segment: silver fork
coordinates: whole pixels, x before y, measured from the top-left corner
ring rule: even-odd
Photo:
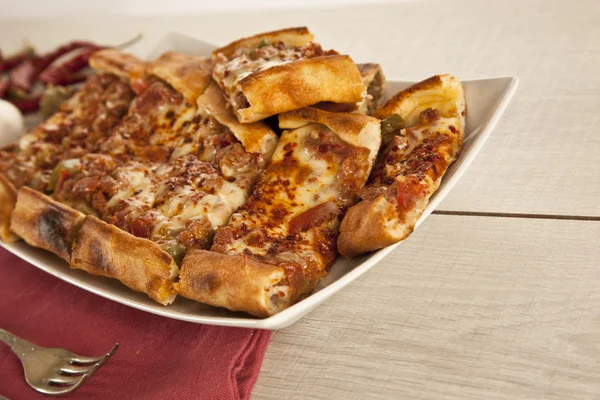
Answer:
[[[91,357],[81,356],[67,350],[59,348],[47,348],[39,346],[18,337],[0,328],[0,340],[8,345],[19,359],[23,367],[26,381],[33,389],[44,394],[56,396],[70,393],[76,390],[100,368],[115,352],[118,348],[118,342],[111,351],[100,357]]]

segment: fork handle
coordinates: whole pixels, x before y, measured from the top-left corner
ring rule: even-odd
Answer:
[[[36,346],[32,343],[20,338],[13,334],[5,330],[0,328],[0,340],[9,346],[14,353],[19,357],[21,357],[22,353],[35,347]]]

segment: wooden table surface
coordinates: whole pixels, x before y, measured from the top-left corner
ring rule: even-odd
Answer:
[[[142,31],[146,39],[133,49],[144,55],[165,32],[175,30],[219,44],[250,33],[294,25],[308,25],[322,44],[350,54],[358,61],[379,61],[390,78],[422,79],[435,73],[449,72],[464,78],[516,75],[521,81],[514,99],[479,156],[449,196],[426,222],[387,259],[294,325],[274,334],[252,397],[256,399],[309,398],[506,399],[600,399],[600,147],[600,1],[508,0],[426,2],[251,14],[195,15],[142,18],[109,17],[0,21],[0,47],[6,51],[17,48],[24,37],[44,49],[76,37],[117,44]]]

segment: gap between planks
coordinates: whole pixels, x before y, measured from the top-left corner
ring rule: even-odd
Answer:
[[[514,213],[492,212],[480,212],[460,211],[456,211],[434,210],[431,214],[440,215],[467,216],[502,218],[538,219],[562,220],[583,221],[600,221],[600,216],[559,215],[543,214]]]

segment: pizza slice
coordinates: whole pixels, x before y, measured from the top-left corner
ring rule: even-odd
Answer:
[[[306,108],[279,115],[280,126],[284,129],[272,159],[247,202],[230,219],[228,224],[217,231],[211,251],[193,250],[184,258],[176,290],[183,296],[205,303],[260,316],[272,315],[294,303],[310,293],[332,264],[337,254],[336,241],[339,223],[344,211],[353,204],[357,193],[366,181],[380,144],[380,120],[371,117],[355,114],[332,113],[313,108]]]
[[[232,106],[239,120],[244,123],[257,121],[276,114],[324,102],[343,103],[357,103],[361,101],[365,88],[357,67],[349,56],[339,54],[332,50],[324,51],[319,44],[313,42],[313,35],[305,28],[290,28],[278,31],[264,33],[238,40],[226,46],[213,51],[213,78],[224,91],[228,101]]]
[[[385,247],[406,238],[413,230],[415,225],[428,203],[430,197],[437,189],[445,172],[458,156],[462,147],[465,124],[466,107],[462,83],[451,75],[438,75],[416,84],[398,93],[376,112],[375,116],[382,119],[383,144],[367,185],[360,192],[361,202],[349,209],[341,224],[338,245],[341,254],[350,257]]]

